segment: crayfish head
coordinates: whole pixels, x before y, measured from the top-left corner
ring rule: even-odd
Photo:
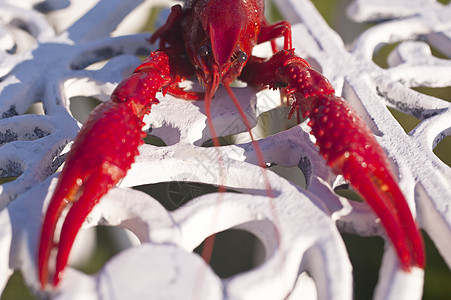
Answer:
[[[232,0],[211,0],[209,1],[197,1],[192,9],[193,13],[188,16],[184,27],[186,31],[184,35],[186,49],[191,61],[195,68],[198,77],[207,87],[207,91],[213,84],[212,93],[216,90],[215,84],[223,83],[228,85],[240,75],[242,70],[252,53],[252,49],[258,41],[258,36],[260,29],[260,9],[248,7],[252,1]]]

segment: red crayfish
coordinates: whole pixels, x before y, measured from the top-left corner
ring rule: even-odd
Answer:
[[[151,36],[150,43],[159,40],[159,51],[154,52],[127,78],[120,83],[112,94],[110,101],[100,105],[93,111],[76,138],[62,172],[46,213],[42,228],[38,256],[38,269],[41,286],[45,287],[49,279],[49,273],[53,275],[52,284],[57,285],[62,276],[74,240],[84,220],[103,195],[123,178],[139,153],[138,148],[143,142],[143,118],[158,101],[155,97],[157,92],[168,93],[184,99],[204,99],[208,123],[215,145],[218,145],[210,114],[210,105],[214,94],[221,82],[237,105],[229,84],[237,78],[251,85],[281,89],[292,101],[289,117],[296,113],[310,118],[311,133],[315,136],[320,153],[335,173],[342,174],[362,196],[379,217],[398,255],[401,268],[407,272],[413,267],[424,267],[424,253],[422,239],[405,199],[394,178],[384,152],[365,123],[343,99],[334,95],[335,91],[327,79],[313,68],[303,59],[297,56],[291,46],[291,25],[285,21],[270,25],[264,17],[264,0],[185,0],[185,6],[174,5],[166,23]],[[206,87],[205,93],[186,91],[178,86],[181,80],[195,74]],[[252,55],[253,46],[270,40],[275,54],[269,59],[260,58]],[[72,203],[63,224],[59,241],[55,242],[55,230],[57,222],[68,203]],[[49,272],[49,258],[53,247],[57,247],[56,268]],[[278,52],[273,39],[284,36],[284,49]],[[99,154],[93,153],[91,149],[96,149]]]

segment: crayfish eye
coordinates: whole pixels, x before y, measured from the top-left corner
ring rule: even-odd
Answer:
[[[209,55],[210,52],[208,47],[205,45],[204,45],[200,47],[198,51],[199,51],[199,55],[202,57],[204,57],[208,55]]]
[[[248,57],[248,55],[243,51],[239,51],[237,55],[237,58],[236,58],[239,63],[243,63],[247,61]]]

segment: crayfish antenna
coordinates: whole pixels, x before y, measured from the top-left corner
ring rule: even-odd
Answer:
[[[252,129],[246,116],[237,99],[232,90],[228,84],[224,84],[225,87],[230,97],[234,103],[245,125],[250,136],[251,140],[259,165],[263,170],[262,174],[265,186],[266,193],[269,198],[271,198],[270,204],[272,213],[272,217],[273,217],[276,225],[280,224],[277,213],[276,208],[274,204],[274,193],[270,184],[268,177],[266,168],[266,164],[263,153],[259,144],[254,138],[252,133]],[[278,246],[280,243],[280,232],[276,229],[276,239]]]
[[[229,95],[236,107],[245,125],[250,136],[253,147],[255,151],[258,162],[261,168],[266,169],[266,164],[263,153],[260,146],[256,140],[255,140],[251,130],[252,129],[246,116],[237,99],[232,90],[228,84],[224,84],[225,87]],[[274,198],[274,194],[270,185],[266,172],[263,172],[263,176],[267,195],[271,198]]]
[[[211,114],[211,104],[214,94],[219,86],[219,74],[217,65],[212,65],[212,79],[206,86],[206,91],[204,95],[204,101],[205,109],[207,120],[207,124],[211,134],[213,144],[217,152],[218,156],[219,171],[220,183],[218,187],[218,193],[222,194],[225,190],[224,181],[225,183],[224,161],[220,149],[220,144],[219,139],[214,126]],[[215,235],[212,235],[206,239],[202,251],[201,256],[208,265],[210,261],[214,247]],[[222,197],[220,196],[219,200],[216,206],[216,211],[218,211],[221,203]]]
[[[219,74],[217,65],[212,65],[212,81],[206,84],[206,91],[204,97],[204,103],[206,112],[207,120],[207,124],[211,133],[212,137],[212,140],[215,147],[219,147],[220,143],[217,135],[215,130],[211,115],[211,104],[214,94],[219,86]]]
[[[204,100],[208,126],[212,136],[213,145],[214,145],[218,152],[219,165],[220,171],[220,185],[218,188],[219,193],[225,192],[224,181],[225,183],[224,163],[223,158],[220,152],[220,143],[213,124],[211,114],[211,103],[213,95],[219,85],[219,81],[216,81],[217,76],[213,76],[213,80],[212,84],[207,85],[207,88]],[[254,138],[251,129],[252,129],[246,116],[237,99],[229,85],[230,84],[223,83],[230,97],[234,103],[246,127],[251,139],[256,155],[260,167],[266,168],[264,157],[258,142]],[[211,235],[205,242],[202,252],[203,259],[208,263],[210,261],[213,249],[215,235]],[[265,169],[263,175],[267,194],[270,198],[274,198],[274,194],[271,187]],[[277,220],[276,212],[274,212],[274,218]],[[217,206],[218,208],[221,202],[219,201]],[[273,211],[276,207],[272,207]],[[213,74],[217,74],[214,71]]]

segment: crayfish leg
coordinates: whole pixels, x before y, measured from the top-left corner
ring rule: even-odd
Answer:
[[[164,50],[165,44],[171,36],[178,36],[173,34],[168,33],[174,33],[174,29],[177,28],[180,33],[179,24],[183,14],[183,10],[182,6],[178,4],[171,7],[171,11],[165,24],[163,25],[153,33],[149,40],[150,43],[154,43],[158,39],[160,39],[159,43],[159,47]]]
[[[168,89],[167,91],[170,95],[186,100],[204,100],[205,94],[204,92],[200,92],[188,91],[180,87],[171,85]]]
[[[272,50],[275,54],[277,52],[277,48],[274,42],[275,39],[282,36],[284,37],[284,50],[292,49],[292,45],[291,24],[287,21],[281,21],[274,24],[267,24],[267,22],[264,22],[259,35],[258,44],[265,43],[263,42],[271,41]]]

